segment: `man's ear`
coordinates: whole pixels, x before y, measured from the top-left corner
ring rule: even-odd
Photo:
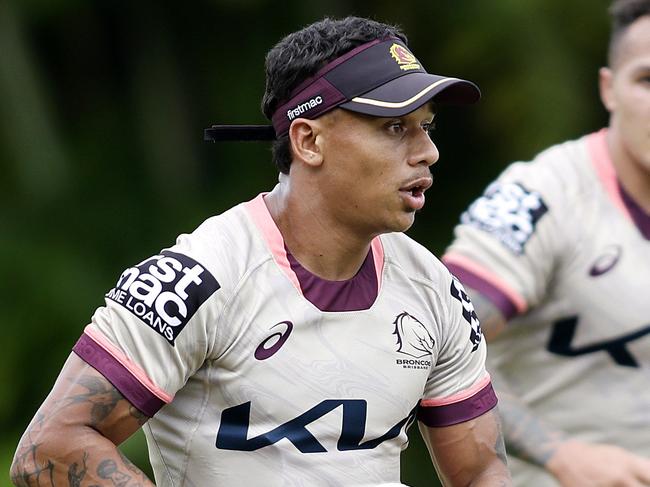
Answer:
[[[601,101],[606,109],[611,113],[616,108],[616,103],[613,94],[613,73],[611,69],[607,67],[601,67],[599,71],[599,88]]]
[[[292,121],[289,130],[289,136],[293,157],[302,161],[306,164],[314,167],[322,164],[323,158],[318,135],[321,128],[320,121],[298,118]]]

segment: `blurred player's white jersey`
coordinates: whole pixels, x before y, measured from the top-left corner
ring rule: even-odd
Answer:
[[[443,260],[465,285],[474,288],[493,301],[507,317],[513,317],[506,332],[489,345],[488,369],[499,367],[517,395],[542,417],[578,438],[623,446],[638,454],[650,456],[650,386],[650,215],[645,214],[619,186],[608,152],[605,130],[553,147],[542,153],[532,163],[516,163],[510,166],[463,215],[455,232],[456,238]],[[509,463],[516,485],[544,486],[557,485],[542,470],[512,459]]]
[[[374,239],[366,261],[354,279],[338,282],[325,281],[309,273],[289,254],[261,196],[208,220],[190,235],[181,235],[174,247],[125,270],[73,350],[108,378],[137,408],[153,418],[144,426],[158,486],[309,486],[376,485],[399,482],[400,453],[407,445],[406,428],[417,418],[430,426],[444,426],[468,420],[489,411],[497,403],[484,365],[485,347],[475,314],[461,285],[435,257],[403,234],[389,234]]]

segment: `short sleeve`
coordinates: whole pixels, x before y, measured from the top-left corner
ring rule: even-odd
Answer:
[[[428,426],[433,427],[448,426],[473,419],[485,413],[497,405],[497,399],[491,384],[490,377],[485,367],[486,349],[479,322],[470,300],[461,283],[454,277],[449,275],[444,296],[445,315],[440,325],[439,335],[441,339],[437,360],[433,367],[425,387],[425,391],[418,410],[418,419]]]
[[[508,168],[502,176],[488,187],[483,194],[462,214],[460,224],[454,229],[454,240],[443,257],[443,262],[462,282],[491,300],[501,311],[506,318],[510,318],[538,304],[543,298],[553,271],[556,255],[560,254],[566,232],[571,230],[561,230],[556,214],[567,210],[561,184],[548,172],[528,163],[517,163]]]
[[[73,349],[75,353],[105,376],[130,402],[148,416],[153,416],[164,404],[169,403],[192,374],[202,366],[211,348],[220,309],[220,283],[199,258],[193,255],[192,245],[186,243],[163,251],[125,270],[105,296],[105,306],[98,308]]]

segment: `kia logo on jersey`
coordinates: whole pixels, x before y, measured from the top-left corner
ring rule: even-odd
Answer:
[[[367,428],[367,418],[368,402],[363,399],[325,399],[296,417],[265,432],[260,429],[262,424],[253,424],[258,434],[251,433],[251,401],[225,409],[221,415],[221,423],[217,432],[215,445],[219,450],[254,451],[271,446],[280,441],[290,441],[302,454],[324,453],[328,451],[308,427],[313,423],[319,423],[323,417],[332,417],[331,412],[338,409],[342,416],[336,449],[340,452],[375,449],[384,442],[397,437],[404,427],[405,431],[415,421],[418,405],[413,408],[410,413],[381,435],[376,437],[370,437]],[[331,435],[335,434],[336,430],[332,424]],[[376,425],[372,431],[377,430]]]
[[[107,293],[106,297],[127,309],[173,345],[177,337],[198,309],[220,286],[214,277],[199,263],[186,255],[169,251],[163,251],[158,255],[154,256],[123,272],[114,288]]]

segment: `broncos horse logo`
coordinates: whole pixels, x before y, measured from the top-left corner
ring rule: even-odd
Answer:
[[[398,315],[393,323],[395,326],[394,334],[397,336],[398,352],[411,356],[415,358],[420,358],[428,355],[432,355],[433,348],[435,343],[429,332],[421,322],[407,312],[403,312]]]

